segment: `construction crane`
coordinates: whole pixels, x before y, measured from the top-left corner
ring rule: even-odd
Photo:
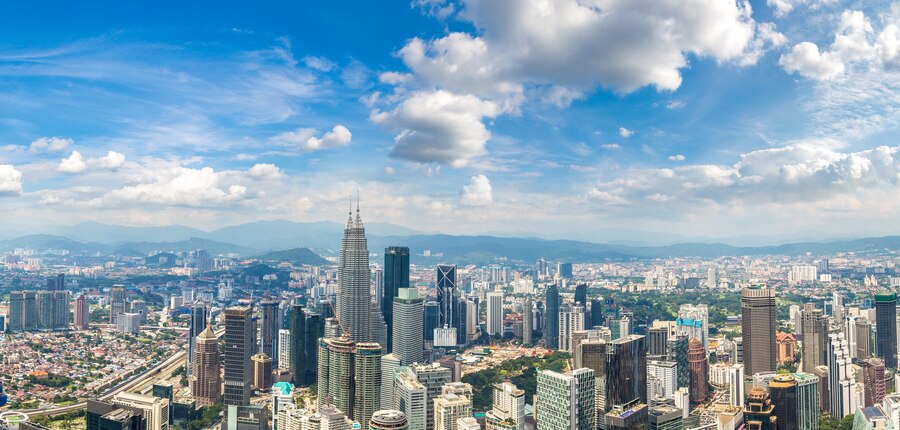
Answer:
[[[330,308],[338,323],[341,330],[343,336],[349,338],[350,336],[350,332],[346,329],[341,321],[331,300],[327,300]]]

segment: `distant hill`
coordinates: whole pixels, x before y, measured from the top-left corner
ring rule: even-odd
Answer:
[[[174,242],[128,242],[115,244],[117,247],[135,250],[148,254],[152,252],[169,252],[188,251],[200,249],[204,249],[213,254],[227,254],[250,255],[254,253],[252,249],[234,244],[219,242],[211,240],[198,238],[189,238],[191,239]]]
[[[295,248],[287,250],[270,252],[256,257],[262,260],[289,262],[295,265],[307,265],[316,266],[332,264],[332,263],[307,248]]]
[[[66,250],[73,254],[82,253],[106,252],[106,247],[102,245],[94,243],[82,243],[66,237],[43,234],[37,234],[35,235],[28,235],[0,241],[0,250],[5,251],[10,251],[16,248],[29,248],[41,251],[54,250]]]
[[[160,253],[149,257],[145,259],[146,264],[150,265],[157,266],[164,268],[170,268],[175,267],[178,258],[175,254],[169,253]]]
[[[148,255],[152,253],[189,251],[199,249],[205,249],[214,254],[225,254],[232,253],[242,255],[250,255],[256,252],[251,249],[237,245],[196,238],[173,242],[122,242],[110,244],[88,243],[79,242],[66,237],[50,235],[28,235],[16,238],[0,241],[0,251],[10,251],[16,248],[30,248],[38,251],[57,250],[66,250],[73,254],[92,254],[96,253],[107,254],[117,253],[130,256],[143,255]]]
[[[49,228],[50,232],[82,242],[112,243],[119,242],[143,242],[147,241],[160,242],[177,242],[193,237],[204,237],[206,232],[190,227],[179,225],[136,227],[104,224],[96,222],[84,222],[70,226],[61,226]]]

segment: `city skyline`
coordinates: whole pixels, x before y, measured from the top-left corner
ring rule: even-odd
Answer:
[[[3,5],[0,75],[7,84],[0,92],[0,181],[5,229],[29,230],[89,220],[128,225],[183,224],[208,229],[262,219],[337,220],[349,195],[360,190],[369,217],[425,231],[528,233],[567,235],[598,226],[714,237],[820,231],[841,235],[896,234],[898,156],[896,102],[896,8],[884,1],[848,4],[838,2],[693,0],[688,4],[652,8],[615,1],[598,8],[571,0],[555,2],[542,11],[537,0],[488,6],[478,1],[417,1],[385,4],[237,5],[220,10],[202,3],[179,9],[165,2],[150,10],[134,5],[100,6],[31,8]],[[653,30],[657,22],[671,23],[672,33]],[[545,26],[550,29],[579,28],[574,32],[534,30]],[[509,45],[531,48],[518,55]]]

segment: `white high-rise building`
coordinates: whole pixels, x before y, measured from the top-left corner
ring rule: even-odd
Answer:
[[[513,429],[524,430],[525,418],[525,392],[509,382],[502,382],[504,383],[494,385],[493,408],[486,413],[485,421],[487,430],[504,430]]]
[[[650,382],[651,378],[655,378],[658,382],[659,390],[656,394],[662,397],[672,397],[677,389],[677,366],[675,362],[669,361],[647,361],[648,399],[650,398]]]
[[[580,305],[576,306],[566,306],[560,308],[559,317],[559,350],[567,351],[574,355],[576,344],[574,341],[574,334],[575,332],[584,330],[584,307]]]
[[[841,332],[829,334],[828,352],[828,361],[829,375],[828,379],[830,398],[829,404],[831,415],[837,418],[841,418],[855,413],[859,405],[857,401],[858,395],[855,377],[852,370],[849,345]]]
[[[470,416],[472,415],[472,400],[468,397],[451,393],[444,393],[433,400],[434,404],[434,430],[457,430],[457,425],[458,419]]]
[[[381,382],[380,405],[380,409],[385,410],[395,408],[395,374],[401,366],[401,360],[396,354],[391,353],[381,357]]]
[[[424,319],[424,300],[419,297],[417,288],[399,288],[392,304],[393,314],[393,325],[392,330],[393,348],[392,353],[396,354],[403,365],[407,365],[424,361],[424,333],[423,329]]]
[[[278,368],[281,370],[290,370],[290,357],[291,349],[290,330],[286,329],[279,329],[278,334]]]
[[[704,304],[684,304],[680,306],[678,316],[676,323],[678,334],[688,335],[688,339],[695,338],[700,339],[704,347],[708,347],[709,338],[708,315],[708,306]]]
[[[418,381],[416,375],[407,367],[401,367],[397,372],[395,377],[394,396],[394,403],[392,409],[401,411],[407,416],[409,424],[409,430],[426,430],[428,409],[427,406],[428,399],[426,386]]]
[[[490,292],[486,294],[487,306],[487,322],[486,326],[487,334],[492,336],[497,334],[502,335],[503,333],[503,294],[500,292]]]
[[[713,266],[708,269],[707,280],[707,288],[716,288],[717,286],[716,270]]]
[[[593,429],[596,424],[595,391],[595,379],[593,370],[586,368],[581,368],[565,374],[547,370],[540,371],[537,376],[537,390],[535,404],[535,419],[539,429],[568,430]]]

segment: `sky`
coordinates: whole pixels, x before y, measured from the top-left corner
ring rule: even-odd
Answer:
[[[808,233],[824,237],[900,234],[900,2],[823,0],[491,0],[338,1],[323,2],[7,2],[0,3],[0,223],[6,229],[32,230],[87,221],[136,226],[182,224],[208,230],[255,220],[344,221],[351,196],[359,195],[364,221],[396,224],[424,232],[514,234],[605,240],[627,231],[709,238],[761,235],[786,238]]]

